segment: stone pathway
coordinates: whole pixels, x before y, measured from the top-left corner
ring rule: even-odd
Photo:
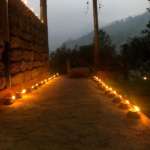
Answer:
[[[96,84],[91,79],[70,79],[63,77],[59,77],[35,92],[25,97],[21,100],[8,107],[0,107],[0,150],[150,150],[150,129],[140,121],[134,122],[127,119],[124,112],[120,110],[112,104],[110,100],[104,97],[98,89]]]

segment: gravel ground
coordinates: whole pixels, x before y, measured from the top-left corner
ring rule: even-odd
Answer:
[[[149,123],[144,120],[135,121],[127,119],[124,111],[118,109],[109,99],[102,95],[101,91],[98,89],[96,84],[91,79],[70,79],[63,77],[59,77],[35,92],[27,96],[8,107],[0,107],[0,150],[150,150],[150,132]]]

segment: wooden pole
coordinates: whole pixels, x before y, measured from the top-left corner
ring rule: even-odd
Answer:
[[[40,0],[40,18],[41,22],[45,25],[46,33],[46,41],[47,43],[46,42],[47,46],[48,62],[48,69],[50,65],[49,62],[49,44],[48,39],[49,41],[48,36],[48,28],[47,13],[47,0]]]
[[[47,14],[47,0],[40,0],[40,18],[41,22],[45,25],[46,31],[46,35],[47,37],[46,36],[47,40],[47,49],[49,49],[48,42],[48,27]],[[48,52],[49,54],[49,51]]]
[[[97,69],[99,65],[99,54],[100,46],[99,42],[100,38],[99,37],[99,30],[98,15],[98,9],[97,0],[93,0],[93,11],[94,25],[94,65],[95,69]]]
[[[43,23],[47,25],[47,0],[40,0],[40,18],[42,22]]]

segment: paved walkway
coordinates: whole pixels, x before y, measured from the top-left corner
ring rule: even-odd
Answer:
[[[9,107],[2,107],[0,110],[0,150],[113,150],[150,150],[150,129],[140,122],[134,122],[130,121],[125,117],[125,113],[114,106],[109,99],[105,98],[97,88],[97,86],[91,79],[70,79],[62,77],[59,77],[35,92],[27,96],[22,100],[17,102]]]

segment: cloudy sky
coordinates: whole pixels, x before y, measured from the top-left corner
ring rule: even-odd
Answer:
[[[49,30],[50,50],[54,50],[57,47],[61,45],[64,41],[77,38],[93,30],[92,7],[92,0],[47,0],[48,6],[48,10]],[[148,4],[147,0],[99,0],[99,3],[101,3],[101,8],[99,11],[99,20],[100,26],[103,26],[112,22],[113,21],[128,17],[129,16],[134,16],[142,13],[145,12],[149,4]],[[36,12],[39,13],[39,1],[41,0],[28,0],[28,4],[33,7]],[[89,1],[89,5],[87,5],[87,1]]]

